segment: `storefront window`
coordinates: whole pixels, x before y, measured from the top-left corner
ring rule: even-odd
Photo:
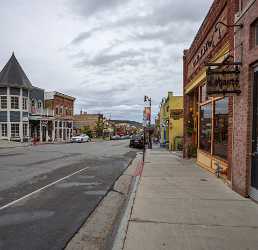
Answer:
[[[212,124],[212,104],[211,103],[201,106],[200,111],[200,149],[205,150],[203,151],[211,152],[211,142]]]
[[[215,102],[214,126],[214,147],[213,151],[214,155],[227,159],[227,154],[228,134],[228,98],[224,98]]]

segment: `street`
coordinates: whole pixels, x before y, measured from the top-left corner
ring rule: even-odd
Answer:
[[[0,249],[8,250],[11,249],[35,249],[39,250],[48,249],[63,249],[101,200],[112,187],[113,183],[123,172],[127,167],[129,163],[136,155],[136,150],[133,150],[128,147],[129,141],[119,141],[73,144],[47,145],[10,149],[0,149],[0,224]]]

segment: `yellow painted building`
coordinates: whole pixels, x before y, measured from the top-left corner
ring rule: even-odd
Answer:
[[[163,98],[161,105],[160,114],[160,130],[161,146],[165,146],[169,148],[169,150],[179,150],[181,149],[180,145],[182,145],[183,131],[183,97],[181,96],[174,96],[172,92],[168,92],[168,94],[167,98]]]

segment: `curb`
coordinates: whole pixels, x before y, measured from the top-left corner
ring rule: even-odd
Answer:
[[[130,218],[132,213],[134,203],[136,195],[136,194],[140,180],[140,176],[136,176],[138,177],[135,177],[133,188],[128,201],[126,205],[126,208],[119,225],[114,241],[113,245],[112,250],[121,250],[124,248],[124,244],[126,237],[127,232]]]
[[[92,250],[111,249],[117,236],[117,233],[120,228],[121,220],[124,216],[124,211],[129,209],[128,203],[132,196],[132,190],[135,191],[135,180],[140,177],[134,175],[137,169],[141,167],[140,155],[138,153],[135,158],[129,163],[127,168],[122,174],[114,183],[106,194],[89,216],[81,227],[73,237],[69,241],[64,249],[69,250],[88,250],[86,249]]]

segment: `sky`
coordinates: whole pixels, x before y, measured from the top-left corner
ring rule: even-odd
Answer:
[[[76,97],[75,110],[77,114],[81,110],[90,113],[102,113],[107,117],[113,119],[126,119],[138,121],[142,121],[144,94],[152,98],[154,119],[157,114],[161,100],[170,90],[176,95],[182,95],[182,62],[183,50],[190,46],[211,4],[212,0],[59,0],[1,0],[0,17],[0,69],[4,66],[9,59],[13,51],[33,85],[49,91],[55,90]]]

